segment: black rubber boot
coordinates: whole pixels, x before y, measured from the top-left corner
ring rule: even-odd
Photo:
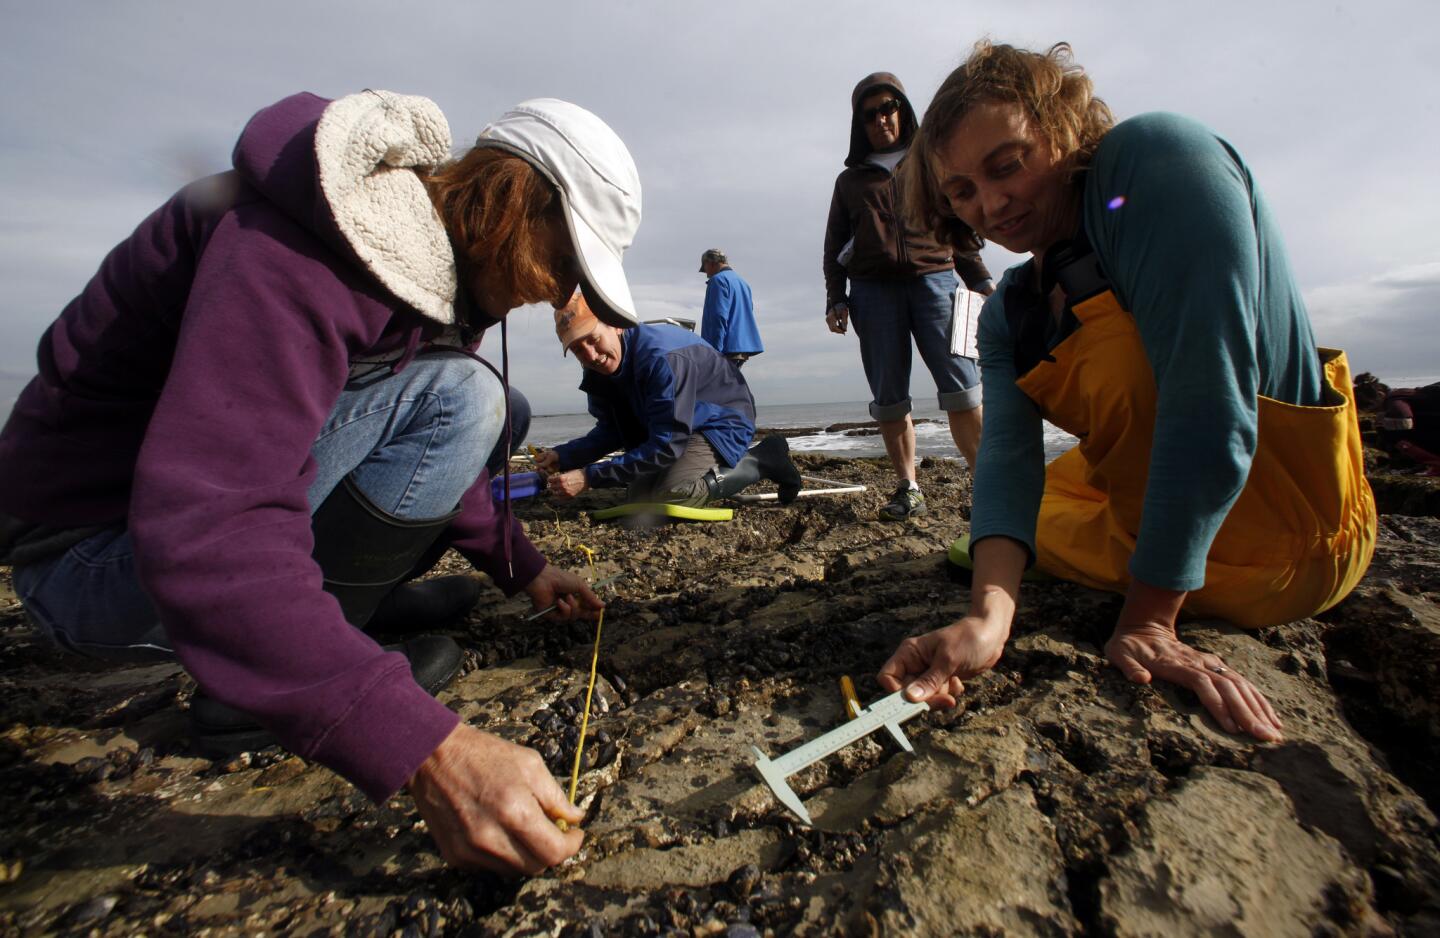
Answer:
[[[427,570],[440,556],[432,550],[439,536],[457,513],[417,522],[397,518],[374,506],[347,476],[311,518],[315,544],[313,555],[324,574],[324,589],[337,597],[347,621],[358,628],[366,628],[382,601],[422,563]],[[197,749],[212,758],[276,745],[278,741],[249,715],[197,691],[191,702],[191,721]],[[404,653],[417,682],[433,695],[444,689],[458,673],[464,656],[454,640],[441,636],[419,636],[385,649]]]
[[[802,479],[789,454],[788,444],[784,437],[774,435],[766,438],[751,448],[735,467],[718,472],[711,470],[706,476],[710,501],[735,495],[754,483],[763,479],[776,482],[779,488],[779,503],[786,506],[795,500],[802,487]]]
[[[324,589],[338,599],[348,623],[364,629],[382,600],[417,567],[459,511],[439,518],[413,521],[398,518],[374,506],[347,475],[311,518],[315,545],[313,555],[324,575]]]
[[[433,569],[449,548],[449,543],[444,537],[438,537],[405,576],[405,581],[395,587],[382,599],[365,628],[371,634],[404,634],[451,623],[469,612],[480,598],[483,588],[480,580],[470,575],[454,575],[413,582]]]
[[[191,701],[190,720],[196,749],[204,757],[214,759],[232,756],[241,752],[261,750],[278,744],[276,737],[262,726],[249,714],[224,704],[197,690]],[[442,636],[420,636],[398,644],[384,646],[385,650],[401,652],[408,659],[415,682],[433,696],[440,692],[452,682],[463,664],[463,652],[452,639]]]
[[[472,609],[482,594],[482,584],[478,578],[466,575],[454,575],[401,584],[384,597],[364,629],[371,634],[387,634],[409,633],[446,624],[457,620]]]

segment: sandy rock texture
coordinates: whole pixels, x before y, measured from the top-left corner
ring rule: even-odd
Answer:
[[[1323,616],[1249,634],[1213,621],[1187,624],[1187,640],[1221,655],[1267,693],[1287,726],[1285,743],[1265,746],[1224,733],[1186,692],[1128,684],[1100,654],[1121,599],[1063,583],[1027,584],[1012,643],[996,670],[972,682],[961,708],[905,723],[914,755],[875,735],[790,778],[816,823],[808,828],[780,806],[752,770],[751,744],[774,757],[844,720],[838,677],[851,674],[866,701],[880,695],[872,676],[900,639],[957,618],[968,596],[947,573],[944,549],[967,525],[971,477],[957,462],[927,459],[920,472],[932,513],[905,525],[874,520],[892,485],[880,461],[803,458],[807,472],[871,485],[866,494],[739,510],[734,521],[637,530],[591,523],[586,511],[614,501],[610,492],[516,506],[532,537],[554,562],[582,568],[592,548],[596,578],[626,572],[610,596],[580,790],[588,839],[576,859],[534,880],[509,880],[445,869],[406,795],[375,806],[329,771],[276,748],[214,762],[190,754],[184,709],[193,685],[175,666],[104,667],[51,652],[32,637],[11,594],[0,605],[0,934],[671,935],[1440,935],[1440,519],[1387,514],[1373,570],[1353,596]],[[523,622],[528,604],[492,593],[449,632],[467,648],[467,671],[441,698],[471,723],[539,750],[559,778],[569,776],[593,635],[590,626]],[[462,569],[452,554],[439,573]]]

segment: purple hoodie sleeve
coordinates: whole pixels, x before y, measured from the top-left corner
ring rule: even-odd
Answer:
[[[457,550],[479,570],[486,573],[507,596],[513,595],[530,584],[546,564],[546,560],[527,538],[518,519],[511,518],[511,563],[507,565],[504,554],[504,527],[493,498],[488,471],[482,471],[480,477],[467,491],[460,504],[460,514],[452,522],[447,531],[452,547]]]
[[[457,716],[416,685],[403,655],[383,652],[373,640],[346,622],[335,599],[325,592],[313,550],[307,491],[316,470],[309,450],[347,378],[348,349],[375,341],[388,319],[360,277],[268,205],[237,208],[215,231],[194,274],[170,373],[151,420],[136,468],[130,514],[138,570],[185,668],[217,699],[255,715],[290,749],[340,772],[377,801],[397,791],[457,724]]]

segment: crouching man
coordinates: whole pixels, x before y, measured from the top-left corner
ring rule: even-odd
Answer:
[[[781,504],[793,502],[802,484],[783,437],[772,436],[746,451],[755,431],[755,404],[739,369],[698,336],[673,325],[641,325],[621,330],[598,321],[579,292],[555,314],[556,332],[566,351],[574,354],[586,372],[581,384],[596,425],[588,434],[538,455],[538,469],[549,474],[548,487],[553,494],[571,498],[589,489],[625,485],[631,502],[664,502],[696,508],[733,495],[763,478],[777,482]],[[624,451],[610,459],[601,458],[618,450]]]

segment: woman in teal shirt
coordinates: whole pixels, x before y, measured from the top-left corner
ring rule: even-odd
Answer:
[[[1166,679],[1191,689],[1224,727],[1269,741],[1280,738],[1281,722],[1261,692],[1217,657],[1184,645],[1174,627],[1181,608],[1251,628],[1302,618],[1338,602],[1362,576],[1374,546],[1376,512],[1363,472],[1348,370],[1342,353],[1318,349],[1274,222],[1245,163],[1228,143],[1194,121],[1171,114],[1147,114],[1116,124],[1063,43],[1042,54],[984,43],[943,84],[929,107],[909,161],[908,210],[936,227],[963,222],[985,238],[1032,259],[1008,272],[981,315],[980,342],[987,421],[977,467],[970,547],[974,568],[971,613],[954,624],[905,642],[880,672],[880,684],[947,707],[965,679],[994,665],[1009,637],[1021,575],[1032,564],[1051,574],[1127,596],[1106,656],[1132,680]],[[1075,448],[1045,467],[1041,435],[1046,418],[1080,438]]]

